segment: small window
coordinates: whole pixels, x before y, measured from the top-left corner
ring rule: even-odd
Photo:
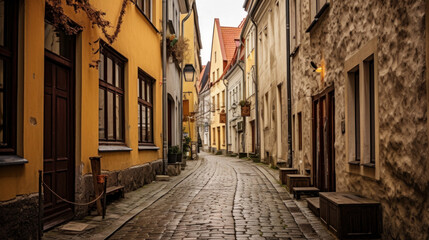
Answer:
[[[17,122],[17,71],[16,73],[17,66],[16,59],[17,51],[16,47],[17,37],[17,29],[18,15],[16,3],[18,1],[0,1],[0,81],[0,154],[16,154]]]
[[[150,0],[136,0],[136,4],[139,10],[151,21],[152,21],[152,1]]]
[[[156,81],[140,69],[138,71],[138,124],[139,144],[143,145],[146,144],[154,144],[153,133],[153,116],[154,112],[153,91],[153,83]]]
[[[226,106],[225,105],[225,90],[223,90],[222,93],[222,107]]]
[[[216,107],[218,107],[215,109],[219,110],[220,108],[220,95],[218,92],[217,97],[217,103]]]
[[[217,61],[217,52],[215,50],[214,55],[215,64]]]
[[[220,76],[219,71],[219,67],[217,70],[217,78],[218,80]]]
[[[100,60],[99,75],[99,140],[103,143],[124,143],[125,141],[124,131],[125,127],[124,118],[124,68],[126,59],[121,56],[106,44],[102,43],[100,56]]]
[[[368,70],[368,76],[369,98],[369,107],[370,135],[370,163],[375,163],[375,102],[374,81],[374,61],[373,56],[371,59],[366,61],[367,66]]]
[[[298,114],[298,145],[300,152],[302,149],[302,114],[300,111]]]

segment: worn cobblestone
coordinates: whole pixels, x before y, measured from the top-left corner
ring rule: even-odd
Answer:
[[[144,210],[114,234],[110,239],[130,239],[134,237],[152,239],[329,239],[333,237],[308,212],[304,213],[300,210],[308,211],[301,201],[298,206],[288,193],[276,182],[275,173],[263,166],[259,166],[244,160],[219,156],[207,155],[200,168],[159,200]],[[310,221],[306,218],[310,217]]]

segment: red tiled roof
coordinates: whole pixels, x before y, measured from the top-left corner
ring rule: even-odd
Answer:
[[[204,75],[206,67],[206,65],[203,65],[202,67],[198,81],[197,88],[197,92],[200,92],[201,90],[201,85],[202,79]]]
[[[226,55],[226,59],[228,63],[232,60],[236,46],[235,40],[240,38],[239,37],[241,32],[241,28],[231,27],[223,27],[221,26],[222,35],[223,39],[223,43],[225,50]]]

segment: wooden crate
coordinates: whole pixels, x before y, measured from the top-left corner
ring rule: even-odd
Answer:
[[[294,174],[288,174],[287,177],[287,187],[290,193],[292,191],[293,187],[309,187],[310,185],[310,181],[311,181],[310,177],[306,175]]]
[[[294,168],[279,168],[279,178],[282,184],[286,184],[287,182],[287,175],[290,174],[297,174],[298,172],[298,170]]]
[[[365,239],[380,238],[382,230],[382,221],[381,206],[379,202],[349,193],[323,192],[325,193],[320,193],[320,217],[322,221],[328,228],[332,232],[340,239]]]

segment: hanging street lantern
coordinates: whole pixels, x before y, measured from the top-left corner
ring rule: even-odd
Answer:
[[[194,81],[195,69],[193,65],[191,64],[186,64],[183,70],[184,77],[186,82],[192,82]]]

